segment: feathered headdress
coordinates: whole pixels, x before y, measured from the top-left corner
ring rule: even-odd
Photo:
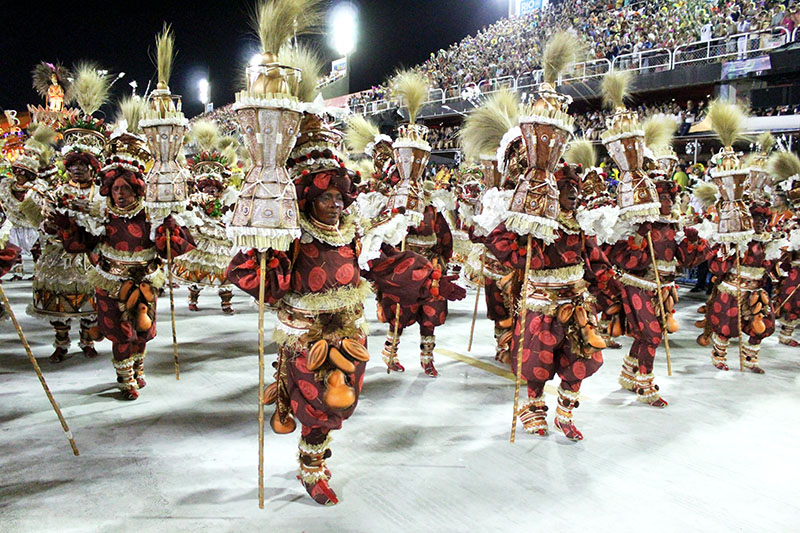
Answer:
[[[294,44],[290,43],[286,43],[281,48],[279,54],[279,60],[281,64],[298,69],[301,73],[301,78],[293,93],[301,102],[310,102],[314,101],[317,91],[317,85],[322,68],[322,62],[318,54],[308,46],[301,43]]]
[[[54,154],[53,145],[57,138],[57,134],[53,129],[46,125],[42,124],[34,124],[28,128],[29,137],[25,143],[22,151],[12,163],[12,167],[23,169],[35,174],[50,166],[50,161]]]
[[[142,133],[139,123],[144,114],[146,106],[144,98],[134,95],[124,97],[119,103],[116,118],[117,125],[122,125],[124,120],[125,130],[131,134],[137,135]]]
[[[175,35],[171,28],[171,25],[164,23],[161,33],[156,36],[155,45],[155,54],[154,61],[157,67],[158,81],[157,88],[163,90],[167,90],[176,54],[174,49],[175,41]]]
[[[516,94],[508,90],[501,90],[489,96],[483,105],[476,109],[464,120],[464,124],[459,133],[459,136],[466,160],[475,160],[486,154],[491,155],[493,159],[506,132],[518,124],[520,108],[520,103]]]
[[[429,86],[429,82],[425,76],[418,72],[411,70],[405,70],[397,73],[391,82],[391,92],[392,96],[408,108],[410,124],[415,124],[417,115],[428,96]]]
[[[585,139],[581,139],[570,143],[563,157],[569,163],[573,165],[580,165],[585,171],[596,166],[597,156],[597,152],[595,146],[591,141]]]
[[[277,54],[283,46],[294,36],[298,36],[316,31],[322,21],[322,0],[260,0],[256,5],[251,18],[251,25],[258,36],[261,45],[262,53],[270,53]]]
[[[706,208],[714,204],[717,198],[718,192],[718,188],[713,183],[705,182],[701,182],[694,187],[692,191],[693,194]]]
[[[717,99],[712,102],[709,107],[708,116],[711,123],[711,128],[717,135],[724,147],[732,147],[735,142],[741,138],[747,116],[738,104],[729,104]]]
[[[657,153],[671,146],[672,140],[674,133],[677,128],[677,123],[670,117],[663,115],[655,115],[647,118],[640,124],[644,133],[644,137],[645,145],[655,153]]]
[[[353,153],[364,153],[368,145],[375,142],[376,138],[380,133],[378,127],[373,123],[360,115],[353,115],[347,119],[345,131],[345,142],[349,151]]]
[[[33,87],[42,98],[48,97],[48,91],[51,84],[51,76],[55,74],[58,81],[66,91],[69,87],[72,74],[68,69],[60,63],[51,63],[42,61],[35,66],[31,73],[32,75]]]
[[[96,65],[88,62],[78,63],[75,69],[75,76],[73,82],[70,86],[66,97],[67,101],[75,101],[83,113],[85,117],[89,117],[101,107],[107,100],[110,88],[111,81],[108,75],[101,74]]]
[[[631,71],[612,71],[605,75],[601,84],[602,100],[604,105],[611,109],[615,109],[624,108],[626,100],[631,96],[629,91],[632,78]]]
[[[542,60],[544,74],[543,76],[544,82],[551,84],[555,84],[559,76],[567,66],[576,61],[579,53],[582,48],[582,44],[579,38],[574,34],[570,32],[562,30],[554,34],[548,41],[545,47]]]
[[[219,137],[219,131],[215,122],[207,119],[199,119],[194,122],[191,127],[190,135],[201,151],[210,151],[214,149],[217,144]]]
[[[769,158],[768,165],[768,169],[771,174],[775,176],[777,184],[795,177],[800,178],[800,158],[792,152],[776,152]]]

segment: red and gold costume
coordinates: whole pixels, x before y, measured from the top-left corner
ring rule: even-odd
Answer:
[[[511,348],[511,367],[516,372],[519,343],[522,335],[521,370],[522,378],[527,382],[528,400],[520,409],[520,418],[527,432],[542,435],[547,434],[546,407],[544,396],[544,384],[558,375],[561,379],[555,426],[569,438],[578,440],[583,437],[572,422],[572,409],[577,406],[581,382],[595,373],[603,363],[601,349],[604,345],[596,332],[594,300],[588,289],[590,284],[604,285],[614,275],[610,265],[593,237],[584,234],[572,213],[562,211],[558,216],[554,242],[548,244],[536,238],[532,239],[531,257],[526,257],[527,239],[507,229],[504,222],[485,239],[486,248],[505,266],[519,272],[524,271],[526,259],[530,266],[529,277],[520,294],[527,294],[525,324],[521,324],[519,315],[515,319]],[[579,190],[579,180],[571,168],[565,167],[556,172],[559,188],[571,186]]]
[[[117,374],[117,381],[126,399],[138,399],[138,390],[146,385],[144,377],[145,344],[156,336],[156,292],[163,285],[162,258],[166,257],[166,229],[171,231],[171,250],[174,257],[195,248],[188,230],[178,226],[170,216],[154,227],[142,204],[145,184],[143,174],[147,153],[140,139],[125,134],[112,142],[111,150],[106,159],[110,163],[102,169],[103,177],[99,194],[107,198],[105,208],[99,213],[82,211],[74,203],[70,210],[83,216],[56,215],[54,221],[67,252],[90,254],[94,265],[88,276],[95,285],[100,332],[112,342],[113,361]],[[117,207],[110,196],[114,184],[127,183],[135,196],[131,204],[123,208]]]

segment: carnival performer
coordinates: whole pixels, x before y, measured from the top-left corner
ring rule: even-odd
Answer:
[[[357,188],[355,175],[343,166],[338,146],[339,134],[323,123],[320,117],[306,114],[301,125],[298,142],[287,165],[293,175],[298,200],[301,235],[286,253],[269,249],[265,277],[267,303],[277,308],[278,322],[274,335],[279,347],[276,382],[267,389],[265,403],[278,403],[270,424],[277,433],[289,433],[295,429],[295,418],[302,426],[299,448],[299,478],[311,497],[319,504],[336,504],[339,500],[329,484],[330,473],[325,461],[330,457],[330,432],[353,414],[357,404],[367,359],[364,302],[371,295],[370,280],[385,295],[408,307],[421,306],[434,299],[437,292],[444,294],[459,289],[444,278],[436,279],[436,270],[427,260],[409,251],[401,252],[385,244],[360,268],[361,232],[356,216],[344,212],[355,200]],[[236,254],[228,268],[227,278],[248,294],[258,298],[260,273],[256,249]]]
[[[778,318],[779,330],[779,342],[784,345],[794,347],[800,346],[800,342],[792,338],[795,329],[800,320],[800,291],[797,290],[800,285],[800,218],[796,215],[782,225],[782,229],[786,237],[786,248],[780,260],[775,263],[775,270],[780,280],[774,295],[775,313]],[[770,157],[768,165],[769,174],[775,177],[777,188],[787,195],[790,204],[796,213],[800,207],[800,158],[790,152],[777,152]]]
[[[175,259],[173,263],[173,274],[180,280],[189,284],[189,311],[198,311],[198,301],[201,290],[205,287],[216,288],[220,297],[222,312],[230,315],[235,313],[232,307],[232,285],[224,275],[230,260],[230,250],[233,243],[226,237],[225,222],[238,195],[236,189],[230,186],[231,166],[235,161],[235,147],[231,146],[223,153],[216,150],[215,146],[218,135],[216,124],[198,121],[193,127],[192,132],[201,151],[188,161],[194,184],[194,191],[190,199],[192,208],[180,217],[190,229],[197,248]]]
[[[156,334],[156,292],[163,285],[162,258],[166,257],[166,231],[171,233],[171,253],[176,256],[195,248],[188,230],[179,226],[171,217],[152,222],[143,205],[145,190],[144,171],[151,158],[141,137],[125,132],[111,139],[106,156],[106,166],[101,169],[101,184],[99,192],[106,200],[101,212],[91,212],[92,204],[74,199],[66,208],[54,214],[51,220],[69,253],[88,253],[98,257],[88,276],[95,286],[99,327],[103,336],[112,342],[113,362],[123,399],[134,400],[139,397],[139,390],[146,385],[144,369],[146,345]],[[136,125],[129,123],[129,127],[135,131]]]
[[[482,281],[488,318],[494,322],[495,360],[509,364],[513,320],[514,296],[513,270],[504,265],[483,245],[483,239],[503,220],[519,175],[525,173],[526,159],[523,154],[522,136],[518,124],[520,103],[516,95],[508,91],[500,91],[487,98],[486,102],[467,117],[459,135],[466,157],[479,160],[479,170],[484,188],[471,213],[467,208],[460,211],[469,228],[469,237],[475,244],[468,259],[467,276]]]
[[[72,318],[80,322],[79,345],[85,357],[93,358],[98,354],[93,343],[101,338],[97,324],[95,289],[87,274],[92,267],[88,254],[74,254],[66,252],[55,228],[43,223],[40,239],[42,253],[36,264],[33,285],[33,303],[29,308],[29,313],[36,317],[50,322],[55,330],[54,352],[50,357],[50,363],[60,363],[67,357],[71,343],[69,333]],[[50,194],[56,206],[65,207],[74,201],[85,202],[90,213],[99,213],[106,201],[98,194],[96,183],[106,141],[105,127],[102,120],[94,119],[93,114],[105,103],[109,85],[107,77],[98,74],[96,68],[84,65],[76,71],[74,87],[81,114],[62,125],[60,132],[64,139],[61,158],[69,180],[61,185],[53,182]]]
[[[4,177],[0,182],[0,202],[7,218],[13,226],[10,233],[9,242],[21,249],[21,254],[32,255],[34,262],[38,260],[41,250],[39,239],[39,226],[44,195],[49,188],[48,181],[43,177],[48,177],[54,173],[55,169],[50,160],[54,154],[52,146],[55,140],[55,132],[49,127],[39,124],[34,124],[29,129],[30,138],[25,142],[22,152],[11,164],[12,175]],[[22,279],[22,261],[14,267],[14,279]]]
[[[774,239],[767,229],[770,212],[767,202],[756,200],[752,192],[748,198],[744,196],[748,183],[752,183],[749,169],[743,167],[731,145],[741,136],[746,118],[744,113],[737,105],[714,101],[709,108],[709,119],[713,130],[721,140],[724,148],[712,159],[716,164],[710,172],[711,177],[720,192],[716,210],[719,217],[718,228],[713,240],[719,243],[713,249],[714,255],[709,261],[709,270],[716,279],[716,285],[706,307],[706,325],[712,332],[712,362],[719,370],[728,370],[726,357],[730,338],[740,337],[741,366],[759,374],[765,373],[759,365],[759,354],[761,341],[773,333],[775,326],[775,318],[766,288],[767,276],[773,261],[780,257],[780,240]],[[746,343],[743,338],[744,333],[750,337]]]
[[[669,118],[649,119],[642,125],[645,140],[651,142],[642,152],[649,177],[657,195],[658,207],[657,217],[647,216],[647,221],[636,224],[631,235],[618,241],[606,253],[620,273],[619,280],[623,288],[621,295],[625,322],[621,329],[634,338],[629,354],[624,358],[619,381],[623,388],[637,393],[639,400],[652,406],[664,408],[668,405],[655,384],[653,370],[656,351],[663,339],[664,332],[673,333],[679,329],[674,316],[678,296],[675,281],[682,268],[693,268],[707,258],[709,244],[700,238],[695,228],[684,228],[681,215],[675,204],[680,186],[668,177],[677,161],[670,146],[674,124]],[[630,138],[636,139],[635,130],[630,130]],[[653,128],[662,130],[657,136],[652,133]],[[666,315],[662,319],[660,309],[662,305]],[[662,156],[656,160],[656,151]]]

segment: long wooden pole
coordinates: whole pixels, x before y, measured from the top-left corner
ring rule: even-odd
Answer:
[[[166,229],[166,239],[167,261],[170,304],[173,347],[173,355],[176,380],[180,380],[180,374],[178,353],[177,344],[175,313],[174,296],[173,282],[172,265],[171,242],[171,237],[170,230]]]
[[[667,323],[667,318],[662,291],[662,286],[655,256],[651,233],[649,230],[647,236],[648,244],[654,272],[656,281],[658,298],[659,309],[662,317],[661,323],[666,354],[668,372],[668,376],[672,376],[670,351],[668,338]]]
[[[743,349],[744,335],[742,331],[742,304],[741,281],[741,268],[740,261],[739,246],[737,245],[735,250],[736,256],[737,280],[737,319],[739,335],[739,353],[740,371],[744,373],[744,358]]]
[[[478,285],[473,313],[467,352],[470,352],[472,346],[475,326],[481,291],[484,281],[484,269],[485,263],[486,251],[485,248],[481,256],[481,268],[478,281]]]
[[[28,357],[43,388],[45,393],[53,408],[59,420],[69,442],[75,456],[79,456],[79,451],[73,438],[73,436],[66,422],[56,401],[51,393],[39,366],[33,354],[29,344],[20,326],[12,309],[9,301],[0,284],[0,295],[20,339],[26,351]]]
[[[264,509],[264,407],[263,403],[264,391],[264,313],[265,289],[266,252],[261,252],[260,257],[259,291],[258,332],[258,348],[259,382],[258,405],[258,422],[259,426],[258,449],[258,488],[259,508]]]
[[[521,308],[519,317],[520,329],[520,335],[518,341],[518,346],[516,364],[516,374],[512,424],[510,442],[514,444],[517,424],[520,388],[521,384],[521,370],[523,349],[525,342],[527,309],[528,289],[528,280],[530,269],[530,259],[532,252],[532,237],[529,233],[527,243],[525,261],[525,266],[523,282]]]
[[[398,301],[396,304],[396,309],[394,331],[393,338],[392,342],[395,344],[394,349],[395,359],[397,356],[397,350],[399,346],[399,341],[398,337],[400,316],[401,310],[400,302]],[[401,252],[405,252],[406,242],[406,238],[404,237],[401,244]],[[391,373],[391,367],[387,365],[387,374]]]

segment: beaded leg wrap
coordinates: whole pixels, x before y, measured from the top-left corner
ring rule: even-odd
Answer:
[[[96,319],[84,319],[86,318],[80,320],[80,336],[79,345],[84,354],[88,358],[93,358],[97,356],[97,352],[94,346],[94,341],[99,335],[99,330]]]
[[[116,370],[118,386],[123,394],[123,398],[129,400],[134,400],[138,398],[138,385],[134,375],[134,364],[136,355],[122,360],[113,360],[113,364]]]
[[[724,370],[729,370],[726,361],[726,357],[729,344],[729,340],[726,338],[718,336],[715,332],[712,337],[712,341],[713,345],[712,350],[712,362],[717,369]]]
[[[435,369],[434,362],[433,351],[435,347],[435,338],[434,334],[429,336],[421,336],[420,349],[420,362],[425,374],[432,377],[437,377],[439,372]]]
[[[760,345],[755,345],[747,343],[742,345],[742,352],[744,356],[744,361],[743,366],[753,372],[759,374],[763,374],[766,372],[758,365],[758,357],[760,349]]]
[[[521,407],[519,416],[524,430],[528,433],[541,436],[546,436],[549,430],[546,417],[548,408],[545,402],[544,394],[534,398],[531,398]]]
[[[383,359],[387,367],[387,373],[393,371],[402,372],[406,369],[399,363],[397,354],[400,337],[400,332],[396,338],[394,332],[394,328],[390,322],[389,326],[390,328],[386,338],[382,352]]]
[[[619,384],[626,390],[635,392],[637,388],[636,379],[636,375],[638,371],[638,360],[630,355],[625,355],[620,375],[618,379]]]
[[[137,354],[131,357],[135,360],[134,361],[133,366],[134,378],[136,382],[139,389],[143,388],[147,385],[145,378],[144,361],[146,354],[142,353],[143,354]]]
[[[794,330],[796,326],[798,321],[797,320],[789,322],[779,321],[780,326],[779,333],[779,343],[789,346],[796,347],[800,346],[800,342],[797,341],[792,338]]]
[[[569,439],[575,441],[582,440],[584,435],[576,428],[573,422],[573,418],[572,409],[579,407],[579,392],[568,391],[559,386],[558,391],[559,395],[557,403],[556,415],[554,423],[555,427],[565,435]]]
[[[219,294],[221,302],[221,308],[223,313],[231,315],[235,313],[232,307],[232,303],[233,293],[231,289],[220,289]]]
[[[66,359],[71,343],[69,335],[70,329],[70,323],[68,319],[64,321],[50,321],[55,331],[55,337],[53,345],[55,349],[49,360],[52,363],[59,363]]]
[[[654,384],[654,373],[641,374],[643,373],[637,373],[636,380],[638,400],[652,406],[662,408],[666,407],[668,404],[660,395],[658,385]]]
[[[201,289],[197,285],[193,285],[189,287],[189,311],[199,311],[198,305],[198,301]]]
[[[512,328],[508,328],[496,325],[494,331],[494,335],[496,342],[496,354],[495,359],[500,362],[507,364],[510,364],[510,346],[513,333]]]
[[[333,505],[338,503],[338,498],[328,483],[331,476],[324,461],[332,455],[328,447],[332,439],[328,436],[319,444],[309,444],[302,436],[299,442],[298,462],[299,466],[298,476],[309,495],[318,503],[324,505]]]

